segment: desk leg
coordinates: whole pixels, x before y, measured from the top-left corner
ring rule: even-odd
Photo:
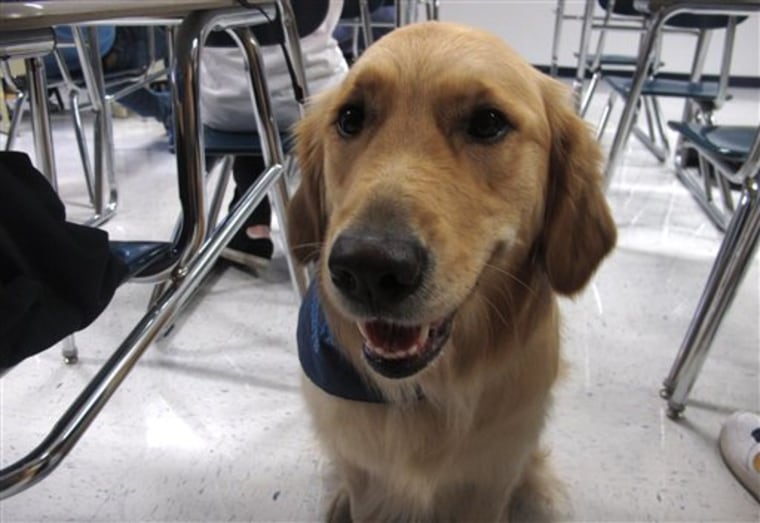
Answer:
[[[73,33],[90,100],[96,115],[95,121],[93,203],[95,209],[94,216],[87,221],[88,225],[96,226],[108,220],[116,210],[117,202],[117,192],[113,163],[113,136],[111,106],[107,98],[105,90],[105,83],[99,51],[97,29],[89,26],[86,40],[81,27],[75,27]],[[106,187],[106,179],[108,183],[108,203],[104,199],[104,191]]]
[[[250,76],[249,84],[252,101],[257,109],[255,114],[259,138],[261,142],[264,159],[266,166],[285,164],[279,133],[270,103],[263,62],[260,51],[259,45],[248,28],[235,29],[235,34],[244,53],[245,58],[249,66]],[[286,249],[290,249],[290,241],[287,234],[286,217],[285,212],[289,199],[285,180],[281,178],[277,185],[271,193],[274,208],[282,228],[282,233]],[[288,251],[285,255],[291,280],[299,297],[304,295],[308,285],[308,278],[304,269],[299,266]]]
[[[417,9],[416,0],[399,0],[395,2],[396,14],[395,12],[396,27],[401,27],[407,25],[416,21],[416,13]]]
[[[305,76],[305,71],[296,20],[294,11],[290,2],[283,2],[279,1],[278,6],[282,15],[282,20],[281,22],[286,42],[285,51],[293,66],[294,79],[295,83],[294,88],[297,100],[299,102],[302,111],[306,100],[309,96],[309,91]]]
[[[374,38],[372,32],[372,26],[371,13],[369,4],[369,0],[359,0],[360,16],[364,38],[365,49],[372,45]]]
[[[576,70],[576,76],[573,83],[574,101],[576,110],[580,110],[586,73],[586,64],[593,19],[593,15],[595,4],[595,0],[586,0],[583,17],[578,55],[578,62]]]
[[[627,143],[634,124],[637,107],[637,103],[641,96],[642,89],[650,68],[650,63],[653,58],[661,27],[669,14],[659,11],[649,22],[639,52],[639,59],[618,125],[608,156],[604,171],[604,186],[609,187],[613,175],[618,166],[622,154]]]
[[[53,143],[48,104],[46,76],[44,64],[41,57],[33,57],[25,60],[26,71],[29,87],[32,129],[34,138],[37,167],[47,178],[56,192],[58,188]]]
[[[669,375],[664,382],[661,396],[668,401],[668,416],[675,419],[683,412],[689,394],[700,371],[719,326],[735,296],[746,270],[751,263],[760,235],[760,196],[757,191],[760,180],[760,173],[750,180],[744,190],[740,201],[727,230],[696,310]]]
[[[555,11],[555,21],[553,38],[550,62],[550,69],[549,73],[552,77],[556,77],[558,73],[559,47],[561,40],[562,29],[565,9],[565,0],[557,0]]]

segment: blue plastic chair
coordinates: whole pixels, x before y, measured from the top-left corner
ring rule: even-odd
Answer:
[[[645,129],[634,125],[632,132],[655,156],[659,161],[664,162],[670,153],[671,148],[665,132],[658,99],[663,97],[684,99],[685,104],[682,120],[686,122],[693,121],[712,123],[714,113],[730,98],[727,89],[737,23],[744,21],[747,17],[682,13],[665,21],[664,29],[681,30],[694,33],[697,39],[691,72],[688,79],[663,78],[661,68],[652,66],[652,71],[642,87],[640,96],[635,102],[641,114],[642,109],[647,120]],[[611,87],[611,92],[597,127],[597,138],[601,139],[617,98],[628,98],[631,91],[632,75],[603,74],[602,78]],[[703,66],[712,31],[724,28],[725,33],[720,74],[717,80],[707,79],[703,74]],[[634,7],[634,0],[616,0],[613,10],[625,15],[639,13]],[[646,60],[651,64],[658,64],[659,57],[639,56],[638,61]]]

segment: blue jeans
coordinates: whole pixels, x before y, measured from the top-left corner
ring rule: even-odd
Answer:
[[[167,54],[166,31],[162,28],[101,26],[97,28],[99,50],[106,80],[130,71],[139,71],[150,65],[152,58],[166,63]],[[120,103],[140,116],[156,118],[169,130],[172,120],[170,92],[145,87],[120,98]],[[75,47],[60,47],[64,61],[69,70],[76,79],[81,68]],[[55,57],[51,54],[43,58],[49,78],[57,79],[61,77]],[[67,26],[60,26],[55,29],[57,43],[73,44],[72,29]],[[151,57],[148,31],[155,31],[155,54]],[[106,90],[112,95],[124,86],[118,85]]]
[[[74,40],[71,26],[58,26],[54,28],[56,44],[67,44],[60,47],[60,49],[64,63],[71,73],[81,72],[81,68],[77,52],[73,46]],[[96,28],[99,48],[99,54],[102,58],[110,51],[114,43],[117,29],[113,26],[99,26]],[[57,62],[52,53],[44,56],[44,62],[48,76],[61,77]],[[87,33],[85,30],[85,41],[87,41]]]

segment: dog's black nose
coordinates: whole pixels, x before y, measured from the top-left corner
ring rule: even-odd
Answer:
[[[356,232],[344,232],[334,242],[328,260],[328,267],[332,282],[345,296],[375,311],[395,305],[419,288],[427,263],[427,251],[416,238],[410,235],[361,234]]]

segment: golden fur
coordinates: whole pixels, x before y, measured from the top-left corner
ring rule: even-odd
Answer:
[[[305,394],[318,434],[334,464],[339,484],[327,516],[330,521],[505,521],[519,501],[550,503],[554,486],[538,445],[550,402],[550,390],[558,374],[560,337],[556,294],[573,295],[586,285],[600,261],[615,246],[616,230],[602,191],[599,150],[584,122],[573,113],[565,87],[535,70],[497,37],[471,28],[431,21],[392,31],[363,54],[340,86],[317,99],[297,128],[297,153],[304,178],[289,207],[288,232],[294,254],[302,262],[314,261],[326,318],[345,355],[367,382],[389,399],[387,404],[362,403],[331,397],[304,379]],[[426,293],[414,302],[413,320],[422,323],[455,311],[451,335],[439,357],[423,371],[405,379],[388,379],[374,372],[363,359],[355,312],[341,297],[330,277],[326,261],[337,236],[347,229],[371,222],[399,224],[414,233],[435,260],[426,283]],[[466,130],[473,111],[484,106],[502,111],[511,130],[494,144],[473,140]],[[336,130],[337,114],[348,104],[361,104],[367,114],[360,132],[348,139]]]

